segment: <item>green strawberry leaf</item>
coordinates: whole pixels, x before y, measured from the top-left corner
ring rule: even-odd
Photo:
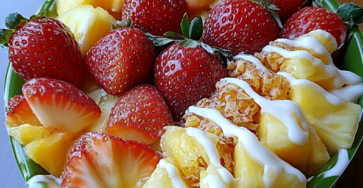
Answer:
[[[283,27],[283,26],[280,19],[278,15],[275,11],[269,10],[270,13],[274,18],[279,28],[282,29]]]
[[[8,47],[8,42],[14,31],[15,30],[4,29],[0,29],[0,45],[2,48],[7,47]]]
[[[189,38],[189,29],[190,25],[189,24],[189,20],[187,14],[185,13],[182,20],[181,24],[181,28],[183,35],[187,38]]]
[[[193,19],[190,26],[189,33],[189,38],[194,40],[198,40],[197,41],[201,38],[203,31],[203,22],[201,18],[202,17],[197,17]]]
[[[357,5],[353,3],[347,3],[340,5],[337,11],[337,12],[343,20],[349,22],[350,24],[354,24],[356,25],[362,23],[363,19],[362,17],[363,15],[363,9]]]
[[[18,13],[12,13],[6,17],[5,22],[6,26],[10,29],[15,29],[19,26],[29,20],[25,18],[20,14]]]
[[[154,45],[157,46],[162,46],[166,45],[175,41],[174,39],[164,38],[155,38],[152,40]]]
[[[185,37],[179,34],[174,32],[169,31],[165,33],[164,32],[164,36],[175,38],[185,38]]]
[[[179,43],[182,47],[189,48],[195,48],[199,46],[199,43],[197,41],[189,39],[186,39],[179,42]]]

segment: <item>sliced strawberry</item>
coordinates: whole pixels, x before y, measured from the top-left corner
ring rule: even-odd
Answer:
[[[51,127],[63,130],[67,132],[76,133],[82,130],[100,117],[101,111],[95,102],[87,95],[72,85],[66,82],[49,78],[35,78],[28,81],[23,85],[22,90],[26,99],[36,116],[43,125],[48,128]]]
[[[6,115],[6,125],[9,126],[18,126],[24,124],[28,124],[41,126],[41,124],[38,119],[34,114],[25,98],[23,94],[19,95],[17,95],[10,99],[8,103],[8,109]]]
[[[173,122],[172,115],[161,94],[154,86],[148,85],[141,85],[121,95],[111,112],[106,131],[109,134],[122,138],[144,142],[149,145],[159,139],[163,133],[163,127],[169,125]]]
[[[126,140],[108,135],[103,133],[88,133],[77,141],[70,153],[67,165],[61,178],[62,180],[62,188],[77,188],[104,187],[115,188],[124,187],[128,188],[141,187],[139,184],[146,180],[152,173],[155,169],[161,157],[157,152],[145,144],[130,140]]]

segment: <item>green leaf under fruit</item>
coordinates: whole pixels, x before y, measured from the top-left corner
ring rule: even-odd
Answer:
[[[184,14],[181,24],[181,28],[183,35],[187,38],[189,38],[189,29],[190,25],[189,24],[189,20],[187,14]]]
[[[202,17],[197,17],[193,19],[190,26],[189,33],[189,38],[194,40],[198,40],[197,41],[201,38],[203,31],[203,22],[201,18]]]
[[[5,22],[6,26],[10,29],[15,29],[19,26],[27,21],[29,19],[24,18],[21,14],[17,13],[12,13],[6,17]]]
[[[357,25],[363,22],[363,9],[359,6],[353,3],[347,3],[340,5],[337,11],[337,13],[343,20],[348,22],[351,25]]]
[[[166,45],[175,41],[175,40],[167,38],[155,38],[152,40],[154,45],[157,46],[162,46]]]
[[[174,32],[169,31],[165,33],[164,32],[164,36],[175,38],[185,38],[185,37],[179,34]]]
[[[3,47],[8,47],[8,42],[14,31],[15,30],[4,29],[0,29],[0,46]]]
[[[180,41],[180,43],[179,43],[182,47],[189,48],[195,48],[199,46],[199,43],[197,41],[189,39],[185,39],[185,40]]]

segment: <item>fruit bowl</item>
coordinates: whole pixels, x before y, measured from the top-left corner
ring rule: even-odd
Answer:
[[[363,36],[358,27],[353,27],[351,31],[352,37],[344,49],[340,58],[337,62],[339,68],[351,71],[362,77],[363,77]],[[54,181],[53,185],[56,184],[56,180],[49,180],[39,178],[35,181],[28,182],[30,179],[36,175],[46,175],[49,173],[29,158],[21,144],[11,137],[10,138],[14,154],[20,170],[29,187],[50,187],[52,183],[48,181]],[[331,157],[330,161],[323,166],[308,182],[307,187],[330,187],[334,185],[343,171],[338,176],[324,177],[324,173],[336,166],[339,154],[338,153]],[[10,65],[9,66],[7,72],[5,83],[5,88],[4,97],[6,102],[15,95],[21,94],[21,86],[25,83],[14,71]],[[363,138],[363,124],[360,120],[359,126],[352,148],[348,150],[349,161],[351,161],[358,149]],[[48,16],[57,17],[55,0],[46,0],[39,11],[45,10],[49,10]],[[323,0],[324,7],[335,12],[339,5],[335,0]],[[361,98],[360,105],[362,105],[363,101]],[[6,103],[5,111],[8,107]]]

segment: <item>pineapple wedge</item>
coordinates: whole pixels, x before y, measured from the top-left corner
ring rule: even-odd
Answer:
[[[65,133],[57,133],[50,136],[27,144],[25,148],[27,152],[31,159],[33,159],[36,163],[40,164],[43,168],[56,177],[60,177],[62,173],[63,169],[66,165],[68,154],[73,145],[75,140],[72,136]]]
[[[300,106],[308,120],[312,125],[331,155],[335,154],[340,149],[348,149],[352,146],[358,126],[361,109],[359,105],[343,100],[329,93],[313,83],[308,82],[305,84],[297,84],[291,86],[291,100],[298,104]]]
[[[179,171],[171,162],[168,162],[172,159],[161,159],[158,164],[157,167],[143,187],[144,188],[173,188],[171,187],[178,188],[189,188],[190,186],[186,184]]]
[[[121,12],[123,3],[124,3],[124,0],[106,0],[102,1],[98,0],[57,0],[56,3],[57,7],[57,11],[58,15],[61,15],[78,7],[84,5],[91,5],[94,7],[100,7],[106,10],[111,13],[113,13],[113,12],[117,13]]]
[[[267,113],[263,113],[261,117],[260,122],[257,133],[262,144],[269,149],[274,152],[277,156],[290,164],[304,173],[308,177],[313,176],[317,171],[323,165],[330,159],[330,157],[324,145],[316,134],[313,128],[310,125],[310,130],[308,130],[308,142],[302,145],[299,145],[291,141],[288,134],[289,134],[287,127],[280,121],[273,116]]]
[[[48,137],[54,134],[61,132],[54,129],[50,129],[46,128],[43,126],[36,126],[28,124],[24,124],[16,127],[8,127],[8,131],[11,136],[15,139],[20,142],[20,144],[24,146],[34,141],[40,140],[40,139]]]
[[[106,11],[100,7],[94,8],[90,5],[85,5],[77,7],[77,8],[59,16],[58,19],[68,26],[74,35],[81,49],[82,55],[84,57],[89,49],[100,39],[106,35],[111,29],[111,23],[116,25],[116,20]]]

